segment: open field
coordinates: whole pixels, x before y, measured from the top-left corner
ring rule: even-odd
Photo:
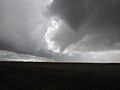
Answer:
[[[103,90],[120,89],[120,64],[103,64],[77,63],[54,63],[30,62],[0,62],[0,90],[15,90],[13,89],[18,90],[18,89],[25,90],[66,90],[75,89],[73,90],[79,89],[77,90],[82,89]]]

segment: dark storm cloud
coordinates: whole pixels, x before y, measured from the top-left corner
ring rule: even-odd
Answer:
[[[69,46],[69,45],[74,44],[82,40],[87,34],[91,34],[95,39],[89,41],[97,46],[98,41],[102,43],[104,41],[106,45],[107,40],[110,43],[107,43],[108,46],[114,44],[118,45],[120,41],[120,0],[53,0],[52,4],[48,7],[49,9],[49,13],[45,12],[49,15],[47,16],[52,15],[48,18],[56,16],[60,18],[63,22],[54,38],[52,39],[61,47],[61,51],[65,51],[63,50]],[[31,54],[38,55],[46,57],[51,57],[52,51],[48,50],[44,45],[43,39],[46,31],[48,27],[50,27],[48,23],[46,23],[51,21],[47,20],[42,15],[44,10],[43,5],[44,1],[46,4],[47,0],[0,0],[0,49],[8,50]]]
[[[100,1],[101,0],[54,0],[54,1],[51,6],[51,11],[56,15],[57,15],[63,19],[67,20],[66,21],[70,26],[73,30],[78,31],[79,27],[83,25],[88,19],[92,17],[94,12],[96,12],[99,7]]]
[[[120,22],[120,1],[118,0],[113,0],[115,1],[111,0],[54,0],[54,1],[51,6],[51,11],[56,15],[57,15],[63,19],[66,20],[67,23],[71,26],[73,30],[79,30],[80,26],[81,26],[86,23],[90,20],[93,25],[97,25],[98,23],[98,26],[104,25],[108,24],[112,24],[118,26],[119,26]]]
[[[61,38],[59,39],[66,38],[66,35],[70,37],[71,42],[66,43],[68,42],[67,41],[60,44],[63,49],[65,44],[65,48],[66,47],[77,42],[83,38],[85,34],[99,35],[97,36],[98,40],[102,43],[104,41],[108,42],[109,40],[109,46],[120,42],[120,0],[54,0],[54,1],[51,6],[50,9],[53,15],[57,16],[65,21],[67,25],[71,28],[71,30],[75,32],[77,34],[72,35],[68,35],[70,34],[68,33],[65,34],[67,35],[62,34],[61,35],[54,37],[57,38]],[[57,40],[56,42],[63,41],[61,40]],[[72,40],[71,40],[71,36],[73,38],[75,38]],[[63,29],[62,32],[63,33],[64,33]],[[95,43],[97,42],[93,42],[91,43]],[[62,37],[62,38],[59,37],[63,36]],[[66,32],[66,30],[64,31]],[[77,35],[77,38],[76,36]]]

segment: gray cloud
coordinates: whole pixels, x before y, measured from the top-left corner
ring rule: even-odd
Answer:
[[[44,13],[45,12],[47,8],[44,8],[44,4],[46,4],[48,0],[1,0],[0,3],[0,49],[8,50],[31,54],[47,57],[52,57],[52,53],[59,57],[59,55],[54,53],[46,48],[44,38],[46,31],[49,26],[49,18],[53,17],[57,17],[62,21],[62,25],[59,28],[57,32],[52,39],[57,44],[61,47],[61,52],[65,50],[67,48],[69,48],[69,46],[74,45],[74,47],[79,48],[81,44],[82,45],[83,45],[87,48],[89,45],[92,50],[91,46],[92,47],[96,47],[96,49],[108,48],[119,49],[120,35],[120,26],[119,28],[120,20],[120,0],[67,0],[54,0],[53,2],[49,7],[48,12]],[[91,37],[84,42],[81,41],[88,35]],[[82,42],[82,44],[80,43],[78,42]]]
[[[115,44],[120,42],[120,1],[118,0],[80,0],[54,0],[50,8],[52,15],[56,16],[60,18],[64,21],[64,25],[60,27],[61,31],[60,35],[56,35],[55,40],[60,45],[62,50],[60,51],[64,51],[65,48],[72,44],[74,44],[82,40],[82,38],[86,35],[93,35],[95,39],[92,41],[91,42],[93,45],[93,47],[95,43],[98,47],[101,42],[102,43],[104,48],[104,44],[105,45],[109,47],[113,47],[114,45]],[[64,30],[62,30],[65,25],[67,25],[67,29],[66,27]],[[72,30],[74,32],[72,32],[68,30]],[[100,43],[96,43],[99,41]],[[97,39],[96,37],[97,34]],[[89,42],[90,44],[90,41],[88,41]],[[73,33],[75,34],[72,34]]]
[[[47,28],[48,22],[44,15],[43,15],[45,10],[44,5],[45,4],[46,4],[48,0],[13,0],[0,0],[0,49],[14,51],[18,52],[38,55],[39,54],[42,56],[48,56],[47,51],[44,51],[45,46],[44,45],[43,39]]]

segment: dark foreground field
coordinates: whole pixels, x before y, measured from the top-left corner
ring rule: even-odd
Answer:
[[[115,89],[113,90],[120,89],[120,64],[87,64],[81,63],[77,64],[67,63],[34,63],[12,62],[1,62],[0,65],[0,90],[72,90],[70,89],[77,90],[85,90],[83,89],[92,90],[108,90]]]

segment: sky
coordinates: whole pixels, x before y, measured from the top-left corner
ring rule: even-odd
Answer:
[[[34,54],[41,49],[43,49],[43,42],[42,42],[44,34],[46,31],[47,26],[48,22],[47,18],[43,17],[44,16],[44,12],[46,8],[44,8],[46,3],[47,3],[47,0],[12,0],[0,0],[0,35],[0,49],[3,49],[12,51],[16,51],[24,53]]]
[[[113,50],[113,52],[120,49],[120,16],[120,0],[0,0],[0,49],[3,50],[13,51],[17,52],[30,54],[39,56],[44,57],[52,57],[53,54],[56,58],[57,57],[62,54],[68,54],[76,52],[80,53],[83,52],[98,52],[105,51],[109,52],[109,51]]]

